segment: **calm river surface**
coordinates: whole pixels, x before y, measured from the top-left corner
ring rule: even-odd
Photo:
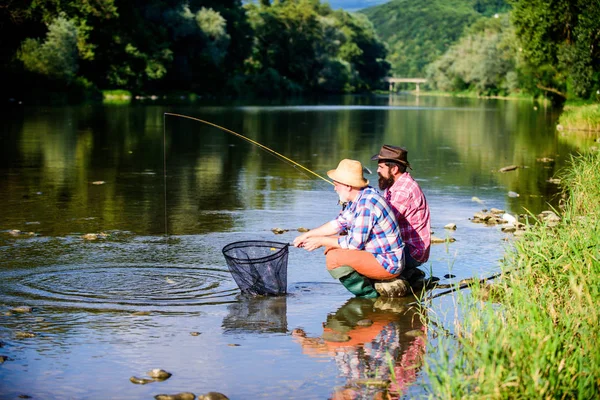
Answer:
[[[389,378],[391,364],[397,377],[390,391],[396,396],[415,397],[426,393],[428,378],[418,367],[424,352],[435,351],[435,338],[406,336],[405,332],[425,329],[411,313],[396,313],[394,303],[355,299],[325,271],[323,251],[308,252],[290,247],[287,297],[246,299],[240,296],[220,250],[227,244],[246,239],[292,242],[299,227],[314,228],[334,217],[340,208],[331,184],[306,174],[233,135],[200,123],[170,116],[164,112],[184,114],[207,120],[246,135],[324,176],[343,158],[358,159],[375,172],[376,164],[369,159],[384,143],[408,147],[413,176],[420,182],[430,204],[434,236],[453,236],[457,242],[432,246],[430,261],[422,268],[448,284],[474,275],[485,276],[498,271],[500,258],[513,239],[499,228],[473,223],[468,219],[483,208],[499,207],[512,214],[537,213],[558,203],[556,184],[547,182],[582,145],[555,132],[557,110],[528,102],[383,95],[350,97],[289,103],[212,106],[143,104],[124,106],[11,108],[2,115],[0,172],[0,356],[8,357],[0,365],[0,398],[12,399],[24,394],[36,399],[141,399],[164,393],[219,391],[234,399],[262,398],[326,399],[352,391],[354,398],[372,398],[379,387],[361,385],[361,378]],[[130,383],[130,376],[143,377],[152,368],[162,368],[174,374],[169,380],[142,385]],[[352,339],[342,344],[318,339],[326,330],[346,332]],[[452,298],[446,295],[432,304],[438,314],[450,310]],[[33,306],[32,313],[10,313],[11,307]],[[523,167],[505,174],[496,171],[509,164]],[[367,318],[374,322],[370,327],[357,326],[356,321]],[[459,228],[449,233],[442,227],[453,221]],[[166,180],[163,165],[164,133],[166,137]],[[270,231],[275,227],[290,230],[279,236]],[[36,337],[20,338],[17,332],[34,332]],[[102,234],[95,240],[84,240],[85,234]],[[541,157],[553,158],[552,162],[535,161]],[[366,177],[376,184],[376,173]]]

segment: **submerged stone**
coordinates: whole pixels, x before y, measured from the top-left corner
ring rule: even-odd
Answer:
[[[504,173],[505,172],[513,171],[519,168],[519,166],[515,165],[511,165],[499,169],[498,172]]]
[[[0,355],[0,364],[1,364],[8,360],[8,357],[6,356]]]
[[[12,308],[10,311],[17,313],[31,313],[33,310],[33,308],[29,306],[17,306],[19,307]]]
[[[173,394],[159,394],[153,397],[157,400],[194,400],[196,397],[194,393],[188,392],[181,392],[183,393]]]
[[[209,392],[205,394],[203,394],[198,396],[198,400],[229,400],[229,398],[223,394],[218,392]]]
[[[202,333],[200,332],[190,332],[190,335],[193,336],[198,336]]]
[[[450,223],[446,225],[445,224],[444,229],[452,230],[456,230],[457,228],[456,224],[454,223]]]
[[[441,238],[433,236],[431,238],[431,244],[448,243],[455,242],[456,240],[456,239],[451,237],[445,238]]]
[[[155,380],[153,379],[141,378],[133,376],[129,378],[130,381],[135,384],[140,384],[142,385],[154,382]]]
[[[308,232],[309,230],[308,228],[300,227],[297,230],[297,231],[302,233],[303,232]]]
[[[272,228],[271,231],[275,234],[282,234],[286,232],[288,232],[289,231],[281,228],[279,228],[275,227],[277,228]]]

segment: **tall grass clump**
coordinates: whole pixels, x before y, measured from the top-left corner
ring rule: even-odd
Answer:
[[[493,296],[484,300],[484,286],[474,287],[471,293],[459,296],[457,302],[462,318],[454,321],[454,337],[440,335],[435,349],[430,350],[425,366],[430,382],[431,397],[438,398],[532,399],[587,399],[596,398],[600,392],[600,258],[600,153],[575,157],[562,178],[568,197],[558,226],[551,227],[543,223],[532,227],[524,237],[518,240],[506,256],[502,268],[504,273],[502,279],[494,284]]]

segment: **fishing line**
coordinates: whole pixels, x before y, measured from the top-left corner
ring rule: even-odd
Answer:
[[[169,113],[165,113],[164,116],[168,115],[192,120],[206,124],[232,134],[249,142],[277,157],[291,165],[298,167],[307,172],[315,176],[332,185],[333,185],[333,182],[287,157],[266,146],[243,135],[214,123],[197,118],[181,114]]]
[[[164,113],[163,118],[163,175],[165,215],[164,214],[165,235],[168,236],[167,200],[167,175],[166,152],[166,115],[188,119],[214,127],[226,132],[232,134],[253,144],[284,161],[289,165],[301,168],[301,173],[308,172],[313,175],[330,184],[333,185],[333,182],[329,180],[289,158],[265,146],[260,143],[234,131],[208,121],[186,115],[173,113]]]

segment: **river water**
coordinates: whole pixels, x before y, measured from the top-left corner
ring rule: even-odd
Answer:
[[[49,108],[23,107],[4,111],[0,156],[0,356],[6,357],[0,368],[0,398],[12,399],[24,394],[39,399],[141,399],[164,393],[219,391],[232,399],[263,398],[272,399],[371,398],[382,388],[364,384],[364,379],[389,379],[391,365],[395,375],[390,391],[395,396],[413,397],[427,393],[428,378],[419,367],[424,353],[435,351],[435,341],[429,336],[414,336],[426,327],[410,312],[398,312],[398,303],[355,299],[325,271],[323,252],[290,248],[288,268],[288,296],[271,298],[241,297],[220,250],[226,245],[241,240],[293,241],[299,227],[314,228],[334,217],[339,210],[332,185],[288,164],[236,136],[197,122],[164,114],[177,113],[201,118],[247,136],[323,176],[343,158],[357,159],[374,172],[377,164],[369,159],[384,143],[407,147],[413,175],[423,189],[430,204],[434,236],[456,238],[454,243],[433,245],[430,260],[422,269],[449,284],[474,275],[485,276],[499,271],[499,262],[513,238],[496,227],[472,223],[469,219],[480,209],[496,207],[513,214],[537,213],[559,203],[556,184],[548,182],[584,144],[555,132],[558,111],[538,103],[397,95],[298,100],[275,104],[181,105],[139,104]],[[142,377],[154,367],[172,372],[171,379],[139,386],[130,382],[130,376]],[[340,343],[320,337],[331,330],[348,334],[350,341]],[[450,307],[451,295],[433,303],[438,312]],[[10,313],[17,305],[34,307],[31,313]],[[510,164],[521,168],[503,174],[497,170]],[[373,321],[371,326],[356,325],[361,318]],[[443,230],[447,223],[456,223],[457,231]],[[33,332],[36,337],[20,338],[18,332]],[[274,235],[272,228],[286,229],[284,234]],[[376,173],[365,176],[376,184]]]

